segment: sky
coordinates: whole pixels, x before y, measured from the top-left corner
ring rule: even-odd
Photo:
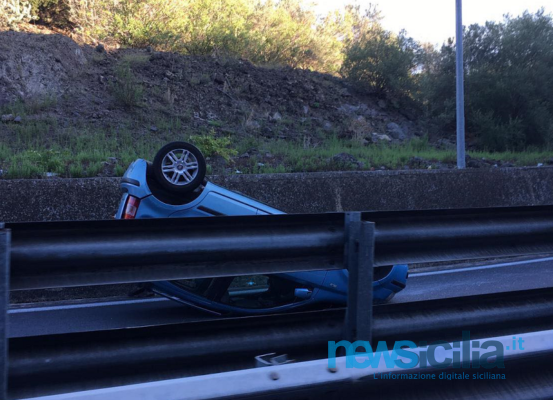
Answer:
[[[325,13],[336,8],[340,8],[347,4],[359,4],[363,10],[371,3],[376,5],[384,17],[383,26],[390,31],[398,32],[402,29],[407,30],[408,35],[421,42],[428,42],[434,44],[442,44],[447,38],[455,36],[455,0],[359,0],[355,2],[344,0],[315,0],[319,13]],[[534,12],[543,6],[548,13],[553,13],[553,0],[463,0],[463,25],[467,26],[474,23],[482,24],[486,21],[499,21],[503,19],[503,15],[508,13],[514,16],[518,15],[527,10]]]

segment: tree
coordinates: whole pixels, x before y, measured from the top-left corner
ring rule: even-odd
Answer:
[[[465,76],[467,133],[480,147],[490,150],[522,149],[528,146],[553,145],[553,19],[541,10],[534,14],[526,13],[516,18],[508,16],[500,23],[487,22],[483,25],[472,25],[464,31]],[[428,66],[424,67],[421,78],[422,96],[428,118],[434,121],[438,131],[446,134],[455,132],[455,46],[451,40],[440,49],[439,54],[427,55]]]
[[[353,32],[347,40],[345,52],[345,58],[341,70],[342,75],[346,77],[356,84],[358,88],[380,97],[399,99],[409,98],[415,88],[415,82],[413,75],[416,65],[415,55],[418,50],[418,44],[403,31],[397,35],[385,30],[381,25],[379,14],[368,12],[358,17],[353,26]]]

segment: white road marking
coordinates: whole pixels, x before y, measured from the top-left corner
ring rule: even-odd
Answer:
[[[415,272],[409,275],[409,279],[417,277],[446,274],[459,273],[469,271],[490,269],[504,267],[534,263],[538,263],[542,262],[553,261],[553,257],[547,257],[549,258],[536,259],[505,263],[496,264],[483,266],[469,267],[455,269],[445,270],[426,272],[419,273]]]
[[[150,303],[170,300],[163,298],[152,298],[150,299],[124,300],[119,301],[115,301],[99,302],[78,304],[64,305],[51,306],[37,307],[28,308],[12,309],[8,310],[8,314],[12,314],[25,313],[47,311],[64,310],[71,309],[104,307],[105,306],[114,306],[131,304],[135,304]]]

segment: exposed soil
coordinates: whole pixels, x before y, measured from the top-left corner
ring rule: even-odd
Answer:
[[[222,133],[288,138],[306,134],[314,135],[332,131],[341,136],[359,135],[370,139],[375,132],[381,135],[388,133],[391,141],[400,141],[421,133],[416,124],[399,110],[384,101],[360,95],[341,78],[309,71],[289,68],[264,68],[255,66],[244,60],[216,57],[196,57],[134,49],[107,51],[101,46],[80,45],[64,35],[14,32],[0,32],[0,106],[22,99],[28,102],[48,96],[56,97],[56,106],[47,112],[65,123],[76,120],[111,125],[126,119],[146,116],[153,121],[161,117],[180,117],[192,128],[211,127]],[[143,88],[144,93],[136,107],[127,107],[115,96],[114,87],[121,78],[116,71],[127,63],[130,67],[136,87]],[[389,132],[388,123],[397,124],[395,137]]]
[[[287,67],[269,68],[256,66],[245,60],[215,56],[187,56],[144,49],[115,49],[78,43],[68,36],[31,25],[28,32],[0,31],[0,157],[2,152],[1,142],[9,144],[4,149],[4,157],[28,150],[18,139],[18,131],[15,127],[42,121],[49,121],[40,131],[41,137],[34,140],[46,154],[35,154],[45,166],[42,170],[22,177],[57,176],[117,176],[133,158],[152,156],[138,152],[121,156],[124,149],[113,149],[99,161],[103,165],[91,172],[87,169],[92,162],[81,162],[86,171],[84,175],[71,175],[70,166],[80,163],[73,158],[76,154],[64,156],[64,171],[51,173],[48,150],[54,141],[58,146],[63,135],[87,134],[90,130],[108,136],[118,135],[119,126],[152,147],[187,135],[206,134],[212,137],[229,137],[236,149],[238,142],[244,144],[239,152],[230,156],[231,163],[220,157],[212,157],[209,161],[212,173],[263,172],[262,168],[269,167],[268,172],[328,170],[405,168],[410,169],[456,168],[455,160],[450,157],[434,160],[411,156],[399,165],[386,165],[356,158],[343,150],[319,157],[318,164],[304,169],[290,166],[284,154],[272,154],[256,144],[279,139],[296,143],[304,148],[315,149],[330,138],[351,139],[357,148],[369,147],[381,144],[400,144],[422,135],[425,131],[414,110],[402,108],[392,102],[361,94],[345,80],[331,75]],[[502,161],[467,157],[467,166],[471,168],[506,167],[515,165],[514,160]],[[451,140],[437,137],[432,146],[454,152],[455,145]],[[10,163],[0,158],[0,177],[9,177]],[[551,157],[538,160],[539,165],[553,163]],[[14,110],[13,104],[19,104],[20,115]],[[29,142],[34,134],[32,130],[27,133]],[[253,145],[246,146],[251,138]]]

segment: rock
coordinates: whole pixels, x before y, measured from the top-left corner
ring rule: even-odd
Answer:
[[[538,162],[537,167],[542,167],[543,165],[543,163],[539,163]]]
[[[151,127],[150,125],[150,131],[155,132],[159,131],[158,130],[158,129],[157,127],[152,125]]]
[[[371,108],[366,108],[368,109],[364,110],[364,114],[366,117],[373,118],[377,117],[379,114],[380,113],[376,110]]]
[[[46,178],[54,178],[58,177],[58,175],[60,174],[51,172],[47,172],[42,175]]]
[[[6,114],[1,116],[1,121],[4,122],[10,122],[14,120],[14,118],[13,114]]]
[[[436,144],[438,148],[448,150],[452,150],[456,149],[456,143],[444,138],[437,140]]]
[[[282,116],[279,112],[275,112],[270,118],[270,120],[275,121],[280,121],[282,120]]]
[[[250,158],[250,154],[247,152],[243,153],[243,154],[238,157],[240,158]]]
[[[467,155],[466,155],[465,159],[467,168],[486,168],[491,166],[485,159],[481,159],[481,160],[473,158]]]
[[[328,121],[324,121],[323,125],[323,129],[327,131],[329,131],[333,129],[333,127],[332,123]]]
[[[350,97],[352,96],[350,92],[346,89],[348,88],[344,88],[340,90],[340,95],[343,97]]]
[[[366,121],[365,117],[361,116],[356,116],[355,118],[351,119],[348,128],[345,136],[354,137],[365,137],[369,136],[374,129],[370,123]]]
[[[355,106],[350,104],[343,104],[337,109],[343,113],[348,114],[356,114],[359,109],[359,106]]]
[[[335,155],[329,160],[341,167],[352,168],[350,167],[358,168],[362,167],[364,163],[360,163],[355,157],[348,153],[340,153]]]
[[[96,51],[100,53],[104,53],[105,52],[105,48],[103,44],[99,43],[95,48]]]
[[[428,161],[420,157],[411,157],[408,162],[408,166],[413,169],[420,169],[427,168],[428,162]]]
[[[406,135],[398,124],[392,122],[387,124],[387,131],[390,136],[395,139],[400,140],[404,140],[406,137]]]
[[[260,123],[254,120],[248,120],[245,125],[246,125],[246,128],[253,129],[259,129],[260,127]]]
[[[266,165],[263,163],[257,163],[258,168],[259,167],[262,167]]]
[[[387,106],[385,101],[381,99],[382,100],[377,101],[379,102],[377,103],[380,108],[385,109]]]
[[[164,59],[164,53],[162,52],[155,52],[151,55],[150,60],[151,61],[161,60]]]
[[[270,154],[272,153],[267,152],[265,155],[266,158],[274,158],[274,155]]]
[[[13,122],[17,123],[21,123],[22,121],[22,120],[21,116],[16,116],[13,120]]]
[[[373,133],[372,134],[372,141],[375,143],[384,141],[387,142],[391,142],[392,140],[389,136],[385,134]]]

